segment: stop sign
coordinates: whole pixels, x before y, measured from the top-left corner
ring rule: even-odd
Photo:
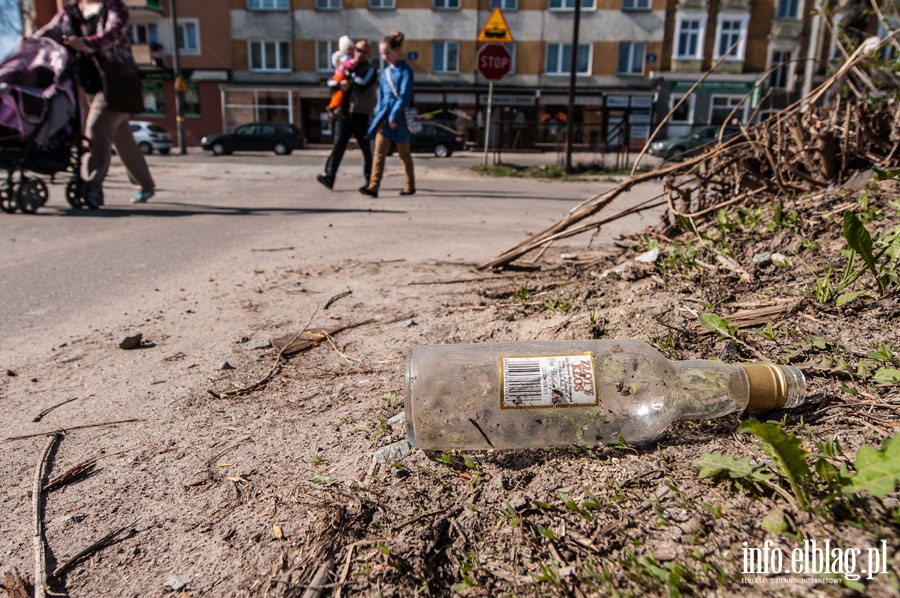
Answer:
[[[512,59],[511,55],[504,45],[500,44],[487,44],[478,50],[476,57],[476,63],[478,72],[486,79],[490,81],[497,81],[505,77],[510,71]]]

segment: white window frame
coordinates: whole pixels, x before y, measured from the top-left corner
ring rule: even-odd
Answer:
[[[331,57],[338,48],[338,42],[335,40],[316,40],[316,72],[323,73],[333,73],[335,69],[332,64]]]
[[[703,55],[707,22],[707,14],[698,12],[682,12],[677,15],[676,19],[674,56],[676,60],[694,60],[701,59]],[[699,26],[696,32],[697,38],[697,47],[695,54],[686,54],[681,51],[680,42],[682,25],[686,22],[698,22]]]
[[[740,102],[740,108],[734,113],[736,118],[741,122],[746,122],[748,116],[749,102],[744,100],[744,97],[740,95],[735,95],[713,94],[710,96],[709,111],[709,117],[706,122],[713,123],[713,115],[715,111],[715,104],[717,99],[725,98],[729,103]],[[729,105],[729,113],[734,109],[734,105]]]
[[[768,80],[771,81],[776,72],[772,70],[776,65],[775,53],[786,54],[787,60],[777,62],[786,62],[783,66],[784,72],[785,86],[780,86],[770,85],[772,89],[783,90],[789,89],[794,76],[796,66],[795,62],[798,48],[788,49],[776,47],[770,51],[768,65],[769,75]]]
[[[436,62],[434,56],[432,58],[432,72],[435,74],[457,74],[459,71],[459,66],[460,58],[459,54],[460,50],[458,41],[448,40],[437,40],[432,43],[433,54],[437,54],[436,53],[440,44],[443,54],[444,70],[437,70],[435,66]],[[451,46],[455,46],[456,58],[456,63],[452,68],[448,68],[448,61],[447,59]]]
[[[651,0],[622,0],[621,10],[627,12],[646,11],[650,11],[652,7]]]
[[[781,20],[798,20],[805,0],[777,0],[775,7],[775,18]],[[786,6],[790,7],[793,2],[796,2],[796,9],[792,15],[789,11],[783,11],[787,14],[782,14],[782,8]]]
[[[320,11],[338,11],[342,10],[342,0],[315,0],[315,10]]]
[[[642,76],[644,73],[644,64],[646,60],[647,48],[645,42],[624,41],[618,43],[618,53],[616,63],[616,74],[620,76]],[[619,68],[621,55],[623,48],[627,43],[629,51],[628,64],[629,68],[625,71],[620,71]],[[639,47],[642,49],[639,64],[635,64],[635,49]]]
[[[178,47],[179,54],[188,55],[201,55],[200,24],[198,18],[178,18],[177,23],[177,27],[181,28],[183,32],[186,27],[193,27],[196,33],[196,48]],[[175,43],[178,44],[180,40],[178,39],[177,30]]]
[[[396,0],[368,0],[368,8],[371,10],[396,10]]]
[[[691,94],[683,105],[687,105],[688,115],[687,120],[677,120],[674,111],[669,121],[671,123],[681,125],[690,125],[694,122],[696,105],[696,94]],[[669,111],[671,111],[675,106],[684,96],[683,94],[670,96]]]
[[[291,71],[291,45],[289,40],[248,40],[248,67],[251,72],[268,73],[282,73]],[[278,64],[271,67],[265,64],[266,48],[268,44],[275,44],[275,51],[276,61],[280,63],[280,58],[281,54],[280,49],[280,44],[287,44],[288,65],[282,65]],[[263,66],[254,69],[252,62],[253,52],[254,45],[258,45],[261,59]]]
[[[290,0],[247,0],[247,11],[285,11],[290,9]]]
[[[574,12],[576,0],[549,0],[548,7],[551,12]],[[582,0],[582,11],[587,10],[595,10],[595,0]]]
[[[569,56],[571,52],[571,43],[548,43],[546,46],[544,60],[545,74],[549,76],[569,76],[570,72],[561,70],[565,56]],[[588,58],[586,71],[578,71],[576,63],[576,76],[590,76],[592,72],[593,44],[579,44],[579,47],[588,47]],[[546,68],[547,66],[550,50],[554,46],[559,48],[557,65],[557,70],[550,70]]]
[[[432,6],[433,10],[440,11],[457,11],[461,10],[461,0],[432,0]],[[439,7],[439,3],[443,5]]]
[[[518,11],[518,0],[490,0],[489,8],[492,10],[495,8],[499,8],[503,11]]]
[[[718,59],[722,57],[722,39],[725,34],[723,27],[725,22],[733,23],[737,22],[740,23],[740,28],[736,34],[733,32],[729,33],[730,37],[736,35],[739,40],[738,44],[734,50],[734,54],[724,59],[727,61],[743,61],[745,57],[745,52],[747,40],[750,15],[746,13],[719,13],[717,20],[717,26],[716,33],[714,57]],[[727,50],[735,40],[730,39],[724,49]]]

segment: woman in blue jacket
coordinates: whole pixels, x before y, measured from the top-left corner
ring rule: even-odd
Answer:
[[[410,143],[413,136],[408,129],[404,111],[412,105],[414,78],[412,70],[405,61],[399,58],[399,52],[404,40],[404,35],[398,32],[394,32],[380,40],[379,49],[386,64],[379,81],[379,96],[374,115],[368,131],[368,137],[375,136],[374,162],[369,184],[360,188],[360,192],[371,197],[377,197],[384,170],[385,162],[391,143],[395,143],[404,168],[405,178],[405,186],[399,195],[411,195],[415,193],[415,183],[413,163],[410,151]]]

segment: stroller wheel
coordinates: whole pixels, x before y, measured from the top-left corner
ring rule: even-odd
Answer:
[[[72,208],[79,209],[84,205],[82,201],[82,190],[84,186],[84,181],[78,177],[74,177],[69,180],[66,185],[65,192],[66,200]]]
[[[0,181],[0,207],[4,212],[12,214],[16,211],[17,207],[14,195],[13,185],[8,181]]]
[[[41,179],[35,178],[24,178],[17,189],[16,198],[16,202],[19,209],[24,213],[32,214],[37,212],[38,208],[46,203],[48,196],[48,192],[46,184]]]

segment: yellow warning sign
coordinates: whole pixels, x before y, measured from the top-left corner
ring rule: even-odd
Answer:
[[[175,85],[175,92],[187,92],[188,88],[185,80],[183,76],[179,75],[176,80]]]
[[[477,42],[509,43],[514,41],[504,17],[499,7],[493,9],[493,11],[477,37]]]

